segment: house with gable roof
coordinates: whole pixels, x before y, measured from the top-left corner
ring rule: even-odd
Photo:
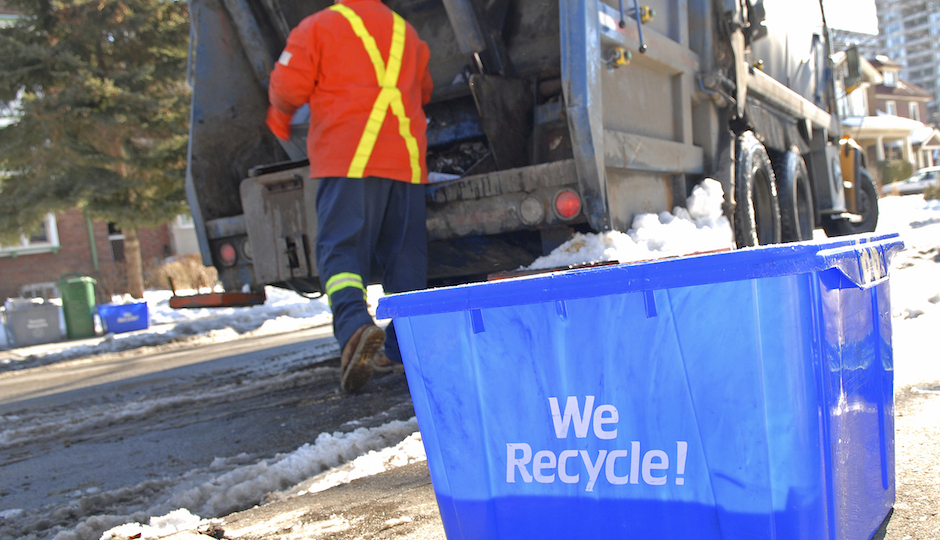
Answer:
[[[842,89],[839,110],[844,134],[854,139],[865,148],[869,162],[880,162],[890,159],[902,159],[909,162],[915,170],[934,165],[940,157],[940,131],[923,123],[927,116],[927,105],[932,99],[932,95],[922,88],[900,78],[900,73],[903,67],[885,56],[880,55],[872,59],[859,58],[859,70],[855,86]],[[844,68],[849,51],[843,51],[833,55],[835,63]]]

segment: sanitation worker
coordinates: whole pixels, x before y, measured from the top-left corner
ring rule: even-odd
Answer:
[[[292,113],[309,103],[310,117],[307,145],[311,177],[320,179],[317,196],[318,234],[316,245],[317,271],[332,308],[334,334],[341,347],[341,390],[354,393],[370,379],[374,371],[402,371],[400,350],[391,324],[385,332],[375,324],[367,309],[366,286],[374,275],[388,294],[426,287],[427,263],[425,189],[427,181],[425,104],[429,102],[433,86],[428,67],[430,51],[413,27],[379,0],[341,0],[329,8],[307,17],[290,33],[287,44],[270,76],[267,125],[278,138],[289,139]]]

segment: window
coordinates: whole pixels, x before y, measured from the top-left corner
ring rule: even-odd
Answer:
[[[124,239],[124,234],[117,228],[115,223],[112,222],[108,224],[109,241],[111,250],[112,261],[117,262],[125,262]]]
[[[864,90],[857,90],[847,96],[847,116],[868,116],[868,108],[867,95]]]
[[[929,18],[925,16],[914,19],[911,19],[904,22],[903,25],[904,29],[909,30],[925,25],[929,22]]]
[[[897,106],[895,101],[886,101],[885,104],[886,114],[888,115],[897,116]]]
[[[48,214],[38,228],[28,234],[22,236],[19,244],[9,245],[0,245],[0,257],[12,256],[13,257],[26,254],[47,253],[57,253],[60,247],[56,219],[53,214]]]
[[[909,118],[916,121],[920,121],[919,107],[918,103],[914,102],[908,102],[909,110]]]
[[[893,87],[897,85],[897,72],[889,70],[885,70],[883,73],[884,81],[884,85],[889,87]]]
[[[189,214],[181,214],[177,216],[175,226],[176,224],[176,228],[183,229],[192,229],[195,227],[193,217]]]

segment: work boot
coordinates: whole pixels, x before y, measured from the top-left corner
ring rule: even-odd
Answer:
[[[373,361],[374,371],[381,373],[386,373],[390,372],[402,374],[405,373],[403,364],[391,360],[385,353],[383,348],[376,356]]]
[[[385,332],[374,324],[366,324],[357,329],[344,346],[341,356],[341,390],[351,393],[357,391],[370,380],[373,372],[375,356],[382,351],[385,339]]]

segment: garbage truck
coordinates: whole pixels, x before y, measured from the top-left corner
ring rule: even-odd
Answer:
[[[873,231],[877,220],[877,190],[865,163],[864,150],[841,133],[836,94],[857,83],[857,54],[835,65],[822,0],[647,0],[643,6],[635,0],[386,0],[386,4],[410,22],[430,47],[434,93],[427,109],[429,183],[427,187],[429,286],[470,282],[527,265],[579,232],[628,231],[637,214],[667,211],[684,204],[693,187],[705,178],[714,178],[724,187],[724,211],[733,224],[736,247],[808,240],[819,227],[831,236]],[[293,116],[290,141],[280,141],[265,128],[268,77],[291,29],[308,15],[332,5],[332,0],[190,0],[192,25],[190,78],[193,89],[191,132],[186,187],[204,264],[216,267],[226,293],[177,300],[176,306],[245,305],[262,301],[265,284],[314,295],[322,292],[315,261],[317,179],[309,178],[306,145],[308,118],[302,110]]]

